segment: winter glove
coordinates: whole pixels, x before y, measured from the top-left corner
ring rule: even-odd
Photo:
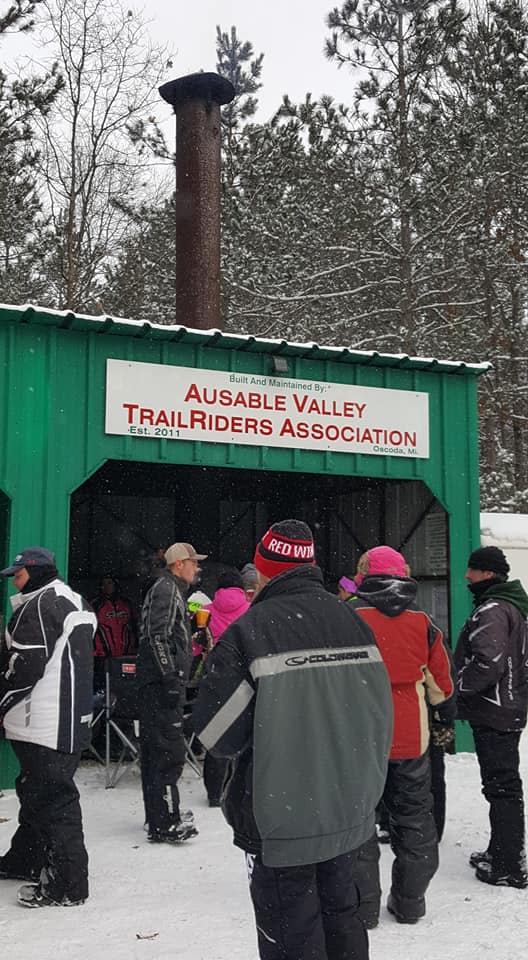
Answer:
[[[453,746],[455,734],[453,723],[442,723],[438,721],[433,721],[431,727],[431,739],[434,746],[447,750]]]

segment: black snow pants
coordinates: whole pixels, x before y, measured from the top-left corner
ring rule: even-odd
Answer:
[[[183,728],[184,687],[179,703],[169,702],[166,690],[161,683],[152,683],[140,688],[138,692],[140,757],[142,785],[146,820],[151,830],[163,831],[180,822],[180,799],[177,785],[183,770],[185,759],[185,744]]]
[[[429,753],[431,764],[431,789],[433,800],[433,815],[436,827],[438,841],[440,842],[444,833],[446,814],[446,792],[445,769],[445,752],[444,748],[431,743],[429,749]]]
[[[383,801],[388,811],[391,848],[395,856],[392,871],[391,892],[400,913],[412,917],[419,917],[425,913],[425,892],[438,867],[438,849],[437,832],[432,811],[433,800],[431,790],[430,759],[427,751],[420,758],[389,761],[387,779],[383,796]],[[380,890],[377,842],[374,838],[359,851],[356,860],[356,880],[360,893],[361,911],[365,917],[372,917],[379,913]]]
[[[15,785],[20,805],[19,825],[12,839],[10,848],[2,858],[2,867],[15,874],[41,881],[43,889],[51,899],[59,901],[66,897],[73,901],[86,899],[88,895],[88,857],[84,842],[79,794],[73,779],[81,754],[63,753],[41,745],[18,741],[10,741],[21,767]]]
[[[483,793],[490,806],[489,814],[491,831],[488,849],[495,867],[502,872],[517,874],[525,870],[524,853],[525,830],[523,788],[519,770],[519,750],[520,732],[502,731],[482,726],[472,726],[477,756],[480,768]]]
[[[433,815],[437,831],[438,842],[442,841],[446,817],[446,792],[445,769],[445,747],[437,746],[431,741],[429,748],[429,754],[431,765],[431,789],[433,800]],[[376,821],[383,830],[389,833],[389,813],[382,799],[376,811]]]
[[[381,891],[379,865],[380,851],[375,832],[370,839],[353,853],[356,861],[355,870],[356,880],[358,887],[360,901],[359,906],[359,915],[369,928],[376,925],[380,912]]]
[[[354,876],[354,854],[346,854],[319,864],[277,868],[265,866],[259,856],[246,854],[250,891],[255,913],[260,960],[369,960],[368,937],[358,913],[358,894]]]

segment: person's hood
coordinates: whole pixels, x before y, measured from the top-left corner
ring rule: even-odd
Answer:
[[[228,626],[248,610],[250,604],[246,597],[243,589],[236,587],[231,587],[227,588],[220,588],[216,592],[212,603],[204,606],[204,609],[210,610],[211,615],[208,626],[215,642]]]
[[[401,578],[390,575],[375,575],[365,576],[357,592],[357,597],[368,602],[386,616],[395,617],[406,611],[415,602],[418,584],[411,578]]]
[[[237,587],[229,587],[227,588],[221,588],[216,591],[214,597],[213,602],[206,605],[206,609],[213,610],[225,613],[230,613],[242,606],[244,612],[248,605],[244,590]]]
[[[479,605],[484,602],[490,599],[502,600],[510,603],[516,607],[524,617],[528,616],[528,595],[519,580],[513,580],[495,583],[482,593],[479,599]]]

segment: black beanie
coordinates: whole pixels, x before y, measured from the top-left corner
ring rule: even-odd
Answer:
[[[486,572],[491,572],[506,580],[510,570],[508,562],[505,555],[502,550],[494,546],[487,546],[476,549],[470,556],[468,562],[468,568]]]

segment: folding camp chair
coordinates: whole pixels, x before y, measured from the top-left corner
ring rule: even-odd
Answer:
[[[98,705],[96,701],[92,728],[101,720],[105,724],[105,755],[104,760],[93,746],[91,750],[105,766],[105,788],[113,788],[122,776],[139,763],[139,750],[137,738],[138,710],[136,676],[136,658],[131,656],[111,657],[105,659],[105,679],[104,698]],[[111,746],[112,730],[119,742],[120,752],[114,767],[111,755]],[[134,732],[131,736],[124,728],[125,724],[129,727],[132,722],[134,726]]]
[[[197,683],[190,681],[186,687],[186,697],[183,710],[183,728],[185,744],[185,761],[191,767],[198,777],[202,778],[202,770],[197,756],[194,751],[197,742],[197,738],[192,725],[192,715],[193,703],[196,696],[197,688]]]

